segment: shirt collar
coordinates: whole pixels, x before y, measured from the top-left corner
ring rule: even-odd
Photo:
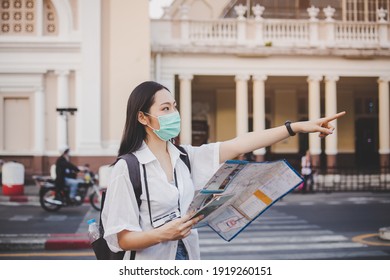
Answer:
[[[155,160],[157,160],[153,153],[151,151],[148,147],[144,141],[143,142],[140,148],[136,151],[134,153],[138,160],[141,164],[146,164]]]
[[[143,140],[143,142],[140,149],[133,153],[141,164],[146,164],[151,162],[157,159],[150,149],[149,148]],[[180,150],[175,147],[176,146],[169,141],[168,140],[167,146],[168,144],[168,151],[170,155],[173,164],[176,164],[177,159],[182,155],[186,155],[187,154],[181,152]]]

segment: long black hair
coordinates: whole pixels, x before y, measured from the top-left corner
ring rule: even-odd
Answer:
[[[166,87],[156,82],[151,81],[147,81],[140,84],[133,90],[128,99],[126,117],[126,121],[119,150],[118,153],[118,157],[125,154],[134,152],[138,150],[141,146],[147,135],[144,126],[138,120],[138,112],[149,112],[150,108],[153,104],[155,99],[155,93],[160,90],[165,89],[169,91]]]

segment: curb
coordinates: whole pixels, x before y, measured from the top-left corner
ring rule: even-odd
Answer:
[[[21,203],[32,202],[39,202],[39,188],[38,188],[34,185],[26,185],[25,187],[24,185],[23,193],[21,194],[8,195],[4,194],[2,190],[0,190],[0,202],[17,202]]]
[[[29,202],[39,202],[39,197],[37,196],[24,195],[8,196],[0,195],[0,202],[20,202],[24,203]]]
[[[88,249],[92,248],[89,241],[88,236],[85,234],[51,234],[49,238],[46,240],[45,245],[45,250],[63,250],[72,249],[70,250],[79,249]]]
[[[0,202],[10,202],[27,203],[31,202],[35,203],[39,203],[40,199],[39,196],[25,195],[8,196],[0,195]],[[89,197],[85,197],[83,204],[89,204],[90,202],[90,201]]]
[[[87,234],[4,234],[0,236],[0,251],[15,251],[38,250],[66,250],[87,249],[91,249]]]

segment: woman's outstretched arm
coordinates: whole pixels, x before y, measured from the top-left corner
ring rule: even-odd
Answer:
[[[239,136],[233,139],[221,142],[220,149],[220,164],[228,160],[233,159],[240,155],[262,148],[272,145],[289,137],[290,135],[285,125],[268,129],[262,131],[250,132]],[[307,133],[320,132],[319,137],[325,137],[333,132],[334,128],[328,123],[344,115],[346,112],[341,112],[332,116],[322,118],[315,120],[304,121],[291,123],[291,129],[296,133]]]

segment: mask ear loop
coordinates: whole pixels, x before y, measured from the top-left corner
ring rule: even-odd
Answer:
[[[158,130],[154,128],[147,124],[145,125],[147,126],[153,130],[154,131],[158,131]]]
[[[145,114],[158,119],[159,118],[155,116],[150,114],[150,113],[139,111],[142,112],[144,114]],[[159,131],[159,130],[152,127],[148,124],[145,125],[154,131]]]

